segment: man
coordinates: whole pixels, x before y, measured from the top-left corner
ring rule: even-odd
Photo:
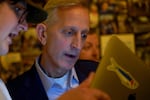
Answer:
[[[9,0],[3,1],[5,0],[1,1],[0,8],[1,13],[0,14],[0,36],[1,34],[0,39],[0,55],[3,55],[7,53],[9,49],[9,45],[10,45],[12,41],[11,38],[19,34],[17,33],[22,30],[25,31],[27,30],[28,26],[27,27],[26,17],[27,15],[27,21],[30,22],[34,23],[38,23],[46,19],[47,15],[47,13],[43,11],[43,10],[38,7],[36,8],[33,6],[31,6],[31,1],[28,1],[27,5],[25,0]],[[28,3],[30,2],[30,4]],[[28,10],[27,8],[28,6]],[[31,16],[32,14],[32,18]]]
[[[99,37],[98,33],[96,29],[90,29],[90,31],[87,38],[85,43],[81,51],[79,58],[80,59],[84,60],[88,60],[98,62],[100,59],[100,46]]]
[[[22,0],[0,0],[0,55],[6,55],[9,50],[9,46],[12,42],[12,38],[17,35],[18,35],[18,32],[24,30],[22,31],[26,31],[28,27],[27,24],[26,19],[25,21],[27,15],[28,22],[37,23],[38,23],[46,19],[47,15],[48,14],[41,9],[42,8],[36,7],[35,3],[34,6],[30,0],[26,1]],[[0,80],[0,100],[11,100],[11,97],[10,97],[8,92],[2,80]],[[40,14],[38,15],[35,13],[33,12],[37,12]],[[32,17],[30,17],[31,15],[32,13]],[[27,8],[28,5],[28,10]],[[36,20],[35,18],[36,16]]]
[[[48,14],[48,16],[45,22],[38,24],[36,28],[39,40],[43,46],[43,49],[41,55],[36,59],[35,63],[31,69],[12,81],[8,82],[7,86],[11,95],[14,100],[55,100],[58,98],[61,100],[63,99],[67,100],[67,96],[71,97],[75,99],[81,99],[90,97],[90,100],[109,100],[109,97],[104,93],[95,89],[90,88],[90,84],[86,85],[77,87],[81,82],[83,80],[84,80],[82,76],[83,73],[77,73],[78,68],[74,69],[74,65],[78,58],[86,38],[89,30],[89,16],[88,9],[78,0],[49,0],[45,7],[44,7]],[[79,94],[85,96],[82,98],[78,98],[81,97],[77,94]],[[69,91],[63,95],[62,94],[67,91]],[[74,90],[76,90],[76,92],[74,95]],[[73,95],[72,95],[68,93],[73,93]],[[83,87],[85,86],[89,88],[87,88]],[[62,95],[63,96],[59,98],[60,95],[61,96]],[[83,95],[83,91],[85,94]]]

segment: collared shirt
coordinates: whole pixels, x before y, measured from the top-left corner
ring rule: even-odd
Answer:
[[[12,100],[6,87],[3,81],[0,79],[0,100]]]
[[[41,68],[39,62],[39,56],[36,60],[36,65],[35,63],[36,68],[41,80],[45,90],[49,99],[50,100],[55,100],[66,91],[72,88],[74,88],[78,86],[79,85],[79,81],[76,73],[74,68],[71,69],[73,70],[68,71],[63,77],[57,78],[48,77]]]

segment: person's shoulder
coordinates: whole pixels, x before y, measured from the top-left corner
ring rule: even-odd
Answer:
[[[17,86],[22,85],[26,83],[28,80],[28,82],[32,80],[34,76],[34,68],[32,68],[22,74],[11,80],[8,80],[6,84],[6,86]]]

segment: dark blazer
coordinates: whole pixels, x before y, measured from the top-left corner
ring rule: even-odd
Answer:
[[[35,67],[35,64],[34,64],[31,69],[20,76],[10,81],[8,81],[6,85],[11,96],[13,100],[48,100],[48,98],[41,81],[39,77],[38,73]],[[91,61],[79,60],[75,65],[75,69],[80,83],[87,78],[88,74],[92,71],[95,71],[98,65],[98,63],[96,62]]]

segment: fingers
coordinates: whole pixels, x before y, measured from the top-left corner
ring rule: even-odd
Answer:
[[[71,89],[59,97],[57,100],[110,100],[110,98],[106,93],[101,91],[97,89],[92,88],[88,88],[84,87],[85,88],[81,87],[79,87]]]
[[[89,77],[76,88],[70,90],[65,93],[61,96],[60,97],[58,100],[111,100],[109,96],[109,95],[102,91],[98,89],[92,88],[90,86],[95,74],[96,73],[90,73]]]
[[[94,93],[93,94],[96,98],[96,100],[110,100],[110,99],[109,95],[102,91],[96,89],[94,90],[93,88],[93,92],[90,93]]]
[[[86,97],[90,98],[87,100],[110,100],[110,99],[109,95],[102,91],[98,89],[92,88],[91,89],[91,84],[94,78],[95,73],[93,72],[91,72],[87,79],[80,84],[79,87],[76,88],[80,89],[81,92],[82,90],[82,94],[83,92],[86,96]]]

